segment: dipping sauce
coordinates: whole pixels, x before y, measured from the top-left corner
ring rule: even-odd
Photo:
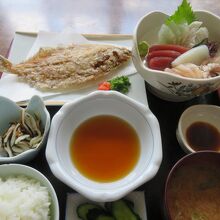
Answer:
[[[172,220],[219,220],[220,218],[220,172],[219,167],[217,162],[203,160],[195,163],[192,162],[178,168],[170,180],[169,186],[167,189],[167,203],[169,208],[169,212]]]
[[[126,176],[135,166],[139,158],[140,152],[140,145],[138,135],[131,125],[130,125],[125,121],[117,117],[108,115],[104,115],[100,116],[96,116],[89,119],[80,124],[73,134],[70,146],[70,152],[72,161],[81,174],[90,179],[99,182],[110,182],[118,180]]]
[[[220,133],[217,128],[210,124],[205,122],[195,122],[187,128],[186,135],[186,137],[187,141],[191,148],[195,150],[195,151],[208,150],[220,151]]]

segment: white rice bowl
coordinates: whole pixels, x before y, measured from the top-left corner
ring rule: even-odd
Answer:
[[[14,164],[7,164],[3,165],[0,165],[0,220],[59,220],[59,207],[57,198],[54,190],[52,186],[48,180],[41,173],[34,169],[30,167],[24,165]]]
[[[49,193],[46,187],[40,185],[40,182],[34,179],[23,176],[11,176],[7,178],[0,178],[0,219],[28,219],[45,220],[49,219],[49,208],[51,201]]]

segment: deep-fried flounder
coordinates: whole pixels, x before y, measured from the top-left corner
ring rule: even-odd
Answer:
[[[0,71],[8,72],[16,74],[21,79],[27,82],[32,86],[42,90],[55,89],[74,89],[87,87],[95,82],[105,78],[116,68],[128,60],[131,56],[131,52],[126,48],[109,45],[87,44],[81,45],[71,45],[67,47],[49,48],[43,48],[33,57],[19,64],[14,65],[5,58],[0,56]]]

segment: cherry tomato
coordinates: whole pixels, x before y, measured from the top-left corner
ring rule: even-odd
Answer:
[[[176,58],[168,57],[154,57],[150,59],[148,63],[148,67],[152,69],[159,70],[163,70],[168,67],[172,67],[171,66],[172,61]]]
[[[181,55],[181,53],[176,51],[170,50],[158,50],[150,52],[147,56],[147,61],[149,62],[150,59],[154,57],[169,57],[176,58]]]
[[[171,50],[176,51],[182,54],[183,53],[184,53],[190,49],[179,45],[167,44],[159,44],[157,45],[153,45],[149,48],[149,52],[150,52],[158,50]]]

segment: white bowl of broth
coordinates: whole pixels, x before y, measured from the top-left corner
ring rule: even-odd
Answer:
[[[212,151],[199,151],[201,152],[192,153],[184,157],[177,162],[172,169],[169,174],[167,180],[165,190],[165,207],[167,218],[169,220],[173,220],[182,219],[186,220],[189,219],[220,220],[220,214],[219,210],[220,204],[220,172],[219,168],[220,160],[220,154],[216,152]]]
[[[114,91],[97,91],[88,95],[73,102],[64,105],[53,118],[46,151],[46,157],[52,172],[58,178],[73,189],[89,199],[95,201],[112,201],[121,198],[155,176],[160,166],[162,158],[162,152],[160,131],[159,124],[156,118],[147,107],[126,96]]]

